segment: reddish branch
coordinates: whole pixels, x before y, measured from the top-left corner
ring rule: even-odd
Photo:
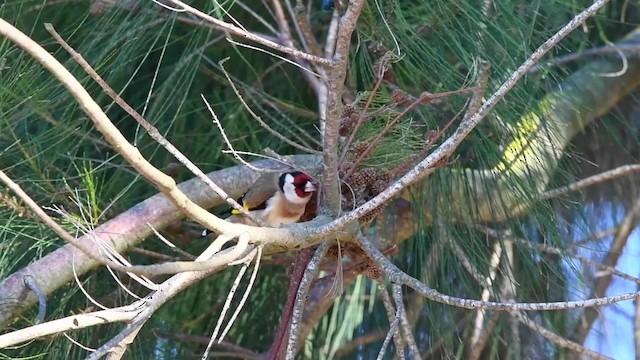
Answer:
[[[300,251],[296,259],[291,277],[287,298],[273,342],[268,354],[267,359],[271,360],[275,360],[284,358],[288,336],[288,331],[294,304],[299,286],[307,266],[312,257],[314,252],[312,248],[306,248]]]

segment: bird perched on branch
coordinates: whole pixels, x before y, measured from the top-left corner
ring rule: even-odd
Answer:
[[[306,207],[317,188],[317,184],[308,174],[298,171],[291,171],[283,173],[269,173],[259,177],[244,195],[237,200],[241,206],[256,218],[262,220],[267,226],[274,227],[298,222],[305,212]],[[240,223],[250,225],[255,225],[250,219],[244,216],[238,211],[234,209],[226,220],[235,223]],[[208,236],[212,231],[206,229],[202,232],[202,236]]]

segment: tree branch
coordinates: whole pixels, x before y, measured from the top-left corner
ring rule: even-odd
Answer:
[[[347,70],[351,38],[364,4],[365,0],[351,0],[345,14],[340,18],[335,50],[333,57],[334,66],[327,70],[326,84],[328,93],[326,118],[324,123],[323,136],[323,200],[321,204],[327,207],[330,213],[337,214],[341,211],[341,195],[338,171],[338,146],[340,137],[339,132],[342,107],[342,96]],[[353,218],[352,221],[358,218]]]
[[[357,239],[358,243],[384,272],[392,282],[408,286],[412,288],[421,295],[431,300],[441,303],[453,306],[470,309],[479,309],[505,311],[512,310],[539,311],[546,311],[581,308],[601,306],[633,299],[638,296],[640,296],[640,292],[629,293],[616,296],[596,298],[586,300],[559,302],[535,303],[507,303],[466,299],[445,295],[433,289],[416,279],[403,272],[392,263],[372,244],[363,235],[359,235]]]
[[[256,35],[230,24],[217,19],[190,6],[179,0],[167,0],[171,3],[182,8],[187,12],[205,20],[224,30],[225,32],[242,37],[246,39],[293,56],[293,57],[328,66],[333,65],[333,61],[329,59],[324,58],[308,54],[298,50],[281,45],[272,41]]]

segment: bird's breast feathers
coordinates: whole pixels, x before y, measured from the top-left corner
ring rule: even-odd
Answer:
[[[306,204],[293,204],[287,201],[283,193],[279,192],[267,201],[266,208],[263,210],[259,210],[260,214],[255,214],[260,218],[268,225],[274,227],[278,227],[285,224],[292,224],[298,222],[305,210]]]

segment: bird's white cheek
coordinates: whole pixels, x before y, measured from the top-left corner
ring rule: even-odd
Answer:
[[[310,196],[309,196],[302,198],[297,195],[295,191],[295,188],[293,184],[285,184],[284,189],[284,194],[287,201],[294,204],[305,204],[309,202]]]

